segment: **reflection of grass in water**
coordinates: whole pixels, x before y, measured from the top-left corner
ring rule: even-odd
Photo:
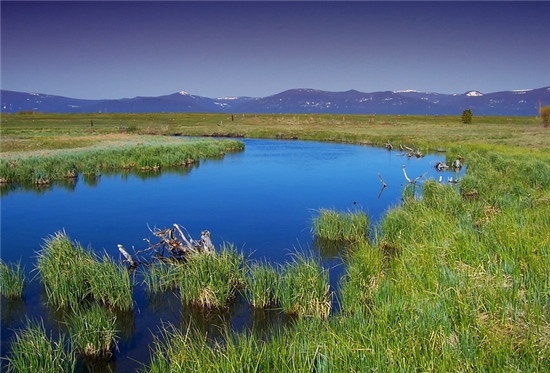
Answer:
[[[6,358],[8,363],[7,368],[9,372],[41,372],[48,373],[73,372],[76,367],[76,358],[71,346],[62,334],[57,341],[53,341],[46,333],[43,323],[33,322],[28,320],[24,329],[18,330],[15,335],[10,347],[10,353]]]
[[[0,293],[1,295],[10,299],[18,299],[22,298],[23,294],[23,290],[25,285],[25,277],[24,268],[21,267],[20,263],[6,263],[0,259]]]

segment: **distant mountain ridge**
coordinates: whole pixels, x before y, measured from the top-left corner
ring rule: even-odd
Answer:
[[[229,97],[211,98],[189,94],[184,91],[162,96],[95,100],[80,99],[37,93],[29,93],[1,90],[1,113],[16,113],[22,111],[31,111],[47,113],[95,113],[100,112],[117,113],[179,112],[264,113],[360,114],[459,115],[465,109],[471,109],[474,115],[537,116],[539,103],[550,105],[550,86],[542,88],[485,93],[473,90],[460,94],[444,94],[411,90],[374,92],[366,93],[353,90],[338,92],[299,88],[264,97]]]

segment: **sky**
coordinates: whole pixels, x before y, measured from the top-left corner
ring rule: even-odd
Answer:
[[[175,1],[164,2],[126,1],[122,2],[44,1],[34,2],[1,0],[1,89],[41,93],[87,99],[157,96],[182,91],[211,98],[233,96],[264,97],[294,88],[310,88],[331,91],[356,90],[366,92],[412,89],[440,93],[463,93],[470,90],[489,92],[550,86],[550,41],[548,27],[550,2],[430,2],[312,1],[300,2],[266,1],[253,2]]]

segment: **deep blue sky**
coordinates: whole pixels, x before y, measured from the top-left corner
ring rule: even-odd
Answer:
[[[114,98],[162,95],[184,90],[193,94],[211,97],[230,96],[266,96],[292,88],[312,88],[335,91],[354,89],[364,92],[409,89],[447,93],[460,93],[473,89],[485,92],[550,86],[550,44],[548,25],[550,2],[201,2],[15,2],[1,1],[1,89],[53,94],[81,98]]]

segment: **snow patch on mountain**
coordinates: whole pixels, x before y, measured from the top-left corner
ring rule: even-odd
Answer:
[[[466,96],[471,97],[480,97],[484,95],[481,92],[477,91],[470,91],[466,93]]]
[[[407,90],[403,90],[391,91],[394,93],[419,93],[421,92],[413,89],[405,89]]]

